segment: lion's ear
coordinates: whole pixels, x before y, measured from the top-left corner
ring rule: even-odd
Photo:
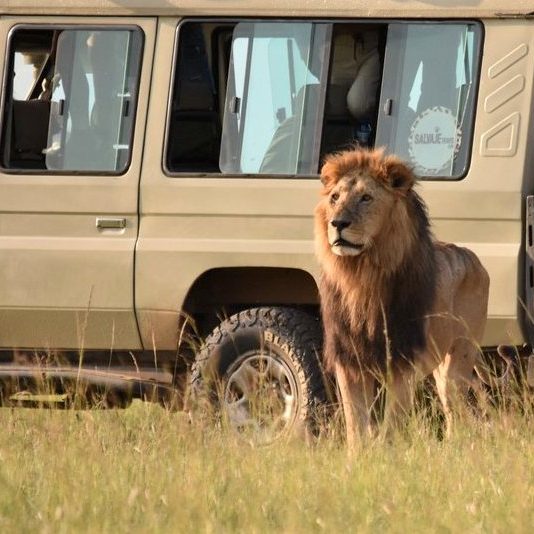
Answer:
[[[320,179],[325,189],[329,188],[336,180],[335,166],[332,161],[327,160],[322,166],[320,175]]]
[[[415,183],[416,179],[411,169],[404,163],[396,157],[388,157],[385,161],[387,183],[393,188],[398,191],[405,192],[409,191]]]

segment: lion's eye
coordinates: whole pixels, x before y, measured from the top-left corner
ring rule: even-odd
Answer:
[[[337,193],[333,193],[330,197],[330,202],[331,204],[335,204],[339,198],[339,194]]]
[[[363,196],[362,194],[361,201],[364,202],[370,202],[372,200],[372,196],[371,196],[368,194],[364,194]]]

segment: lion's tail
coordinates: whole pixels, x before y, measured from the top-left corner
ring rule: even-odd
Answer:
[[[497,388],[501,389],[509,385],[512,377],[512,373],[514,365],[513,360],[513,355],[508,352],[504,346],[499,346],[497,349],[498,356],[505,362],[504,370],[500,373],[495,373],[493,369],[488,369],[488,364],[479,357],[479,361],[475,366],[475,371],[479,379],[486,385],[492,388]]]

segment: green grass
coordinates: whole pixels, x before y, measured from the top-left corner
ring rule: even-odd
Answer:
[[[236,442],[231,436],[212,428],[190,425],[183,414],[171,413],[151,404],[137,403],[127,410],[99,411],[0,409],[0,532],[179,532],[244,532],[338,532],[344,529],[362,532],[428,532],[531,532],[534,524],[534,444],[531,421],[524,415],[500,413],[487,422],[476,420],[459,424],[452,439],[440,442],[422,422],[413,417],[404,436],[372,443],[350,460],[336,432],[312,445],[294,442],[259,448]]]

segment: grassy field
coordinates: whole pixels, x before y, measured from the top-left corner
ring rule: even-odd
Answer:
[[[440,442],[425,422],[413,417],[403,437],[373,443],[349,460],[338,432],[330,432],[311,445],[295,442],[256,448],[236,441],[224,431],[189,424],[183,414],[168,412],[157,406],[138,402],[126,410],[99,411],[0,409],[0,532],[275,532],[338,532],[344,529],[360,532],[532,532],[534,525],[534,446],[532,417],[516,412],[494,414],[489,421],[473,420],[459,424],[452,439]]]

